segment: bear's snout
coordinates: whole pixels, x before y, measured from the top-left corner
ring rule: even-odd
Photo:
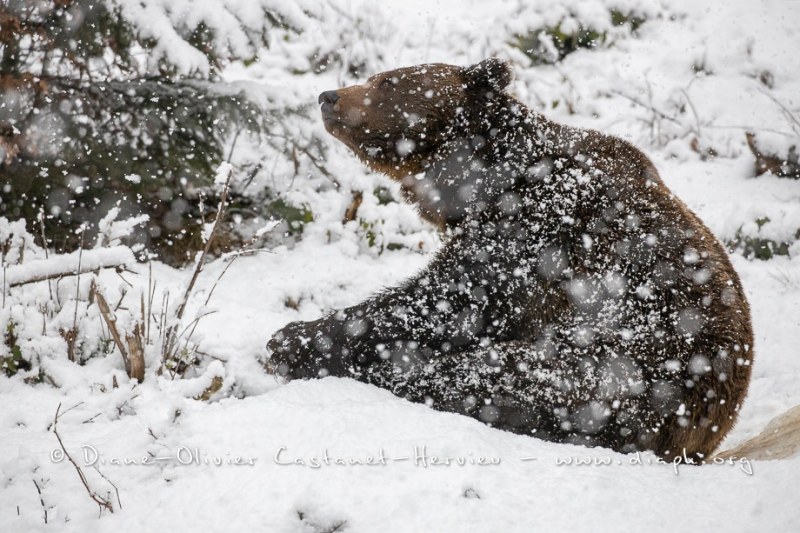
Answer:
[[[339,99],[338,92],[334,90],[332,91],[328,91],[322,92],[319,96],[318,101],[321,106],[321,111],[324,113],[328,113],[333,110],[333,107]]]

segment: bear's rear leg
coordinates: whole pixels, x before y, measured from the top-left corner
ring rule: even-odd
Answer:
[[[360,377],[364,381],[385,388],[410,401],[427,404],[436,409],[470,416],[499,429],[535,436],[544,440],[605,447],[624,452],[652,449],[661,417],[644,401],[646,385],[636,371],[621,364],[614,366],[599,364],[592,358],[569,350],[553,352],[528,342],[507,341],[465,352],[434,355],[428,362],[416,364],[408,371],[389,361]]]

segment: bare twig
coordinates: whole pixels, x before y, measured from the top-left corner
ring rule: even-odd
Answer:
[[[41,489],[37,483],[35,479],[32,479],[33,483],[39,495],[40,502],[42,506],[43,510],[44,522],[46,525],[48,522],[48,515],[47,508],[44,501]]]
[[[216,216],[207,239],[203,250],[197,260],[193,274],[180,302],[176,312],[174,324],[170,326],[166,336],[162,358],[163,361],[170,357],[175,346],[177,329],[185,311],[190,296],[194,286],[204,265],[205,259],[208,254],[225,211],[232,173],[230,168],[221,193]]]
[[[653,106],[653,105],[645,103],[641,101],[635,97],[628,95],[620,91],[613,90],[612,93],[622,97],[637,105],[649,110],[661,118],[669,121],[679,125],[683,125],[677,119],[666,114]]]
[[[207,316],[217,313],[217,310],[211,310],[193,319],[181,332],[178,336],[178,338],[183,337],[190,328],[192,329],[185,338],[184,348],[188,348],[189,342],[192,337],[197,325],[201,320]]]
[[[68,361],[76,362],[76,346],[78,335],[78,330],[77,326],[78,318],[78,311],[80,300],[80,274],[83,272],[81,267],[83,250],[83,231],[81,231],[81,241],[78,253],[78,263],[76,271],[77,276],[76,283],[76,293],[72,328],[60,328],[59,332],[67,344],[67,351]],[[19,283],[31,282],[29,280]],[[82,226],[81,230],[85,229]]]
[[[52,426],[52,429],[65,456],[68,459],[75,469],[90,498],[98,504],[101,514],[104,508],[112,513],[115,512],[111,501],[99,495],[89,487],[88,481],[80,467],[66,449],[60,436],[57,430],[57,425],[61,404],[59,404],[56,412]]]
[[[243,189],[249,186],[263,166],[263,163],[260,161],[254,166],[247,176],[242,182],[242,189]]]
[[[208,294],[204,303],[204,307],[208,305],[219,283],[238,257],[249,254],[252,254],[268,250],[252,249],[247,249],[247,247],[253,246],[258,239],[258,234],[244,244],[243,249],[224,254],[219,258],[222,260],[229,260],[227,264],[217,277]],[[188,347],[189,341],[192,337],[200,320],[206,316],[212,314],[217,311],[210,311],[194,319],[181,333],[179,337],[185,334],[189,327],[191,327],[184,344],[184,348]]]
[[[208,305],[219,283],[238,257],[243,255],[256,253],[267,250],[242,249],[237,251],[224,254],[220,259],[223,260],[229,260],[224,268],[220,273],[209,291],[203,306],[208,306]],[[189,327],[191,327],[184,344],[184,349],[188,348],[188,344],[194,333],[201,319],[217,311],[210,311],[194,319],[181,333],[179,337],[185,334]],[[255,236],[250,241],[245,244],[245,248],[254,244],[259,237]]]
[[[149,319],[145,305],[144,294],[143,292],[140,292],[140,322],[144,331],[145,340],[145,344],[149,343],[147,339],[147,334]]]
[[[46,235],[44,220],[44,210],[40,207],[38,218],[40,225],[41,234],[44,252],[45,254],[45,259],[49,259],[48,246]],[[53,299],[52,286],[48,279],[48,288],[51,302]]]
[[[72,331],[77,337],[77,321],[80,292],[80,277],[82,258],[83,251],[84,229],[86,228],[82,228],[78,259],[78,273],[76,281],[76,293],[74,314],[73,321]],[[68,354],[69,359],[74,362],[75,360],[75,354],[73,348]],[[74,348],[74,342],[71,346]]]
[[[147,320],[145,326],[146,326],[145,339],[146,344],[149,344],[150,340],[150,336],[151,326],[150,328],[153,299],[155,292],[155,287],[153,283],[152,272],[152,260],[148,264],[148,290],[147,313]]]
[[[219,275],[213,286],[212,286],[206,299],[204,305],[208,305],[213,294],[218,284],[222,278],[233,264],[239,256],[240,256],[246,251],[241,251],[241,253],[231,256],[231,259]]]
[[[165,353],[166,347],[166,338],[165,331],[167,311],[169,308],[169,298],[170,294],[169,291],[165,291],[162,296],[162,302],[161,309],[159,317],[159,336],[161,340],[162,346],[162,354]]]
[[[701,127],[701,123],[698,112],[693,103],[687,91],[681,88],[682,95],[683,94],[686,101],[690,108],[695,119],[697,130],[696,132],[698,137],[702,137]]]
[[[102,473],[96,465],[93,466],[98,475],[111,485],[114,489],[119,509],[122,509],[121,501],[118,488],[110,479]]]
[[[800,118],[793,112],[784,104],[775,97],[766,91],[761,88],[761,92],[769,98],[777,105],[781,108],[791,125],[793,130],[795,130],[800,136]]]
[[[341,184],[335,176],[322,164],[318,161],[316,156],[312,154],[308,146],[302,146],[297,144],[287,137],[283,136],[279,136],[286,140],[288,144],[291,144],[293,150],[306,156],[314,167],[318,170],[336,186],[336,188],[340,188]]]
[[[238,128],[233,138],[226,162],[230,163],[233,155],[236,144],[240,134],[243,129],[244,128]]]
[[[123,287],[121,290],[121,294],[120,298],[114,307],[115,312],[120,308],[122,303],[124,299],[127,294],[127,290]]]
[[[62,416],[79,407],[85,404],[84,403],[83,401],[77,403],[63,412],[60,416]],[[49,432],[49,430],[52,429],[52,424],[47,428]]]
[[[125,269],[117,268],[116,273],[125,284],[132,288],[133,284],[123,277],[122,272],[126,270]]]
[[[706,124],[704,127],[711,129],[728,130],[743,130],[746,132],[755,130],[752,126],[738,125],[720,125]],[[797,136],[793,133],[789,133],[782,131],[770,128],[762,127],[758,126],[758,131],[763,132],[773,133],[779,135],[790,138],[794,138]]]

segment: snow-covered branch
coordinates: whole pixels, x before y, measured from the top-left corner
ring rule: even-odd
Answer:
[[[133,253],[127,246],[120,245],[106,248],[78,251],[67,254],[53,256],[43,259],[35,259],[21,264],[9,266],[4,269],[3,276],[7,287],[13,287],[46,280],[83,274],[105,268],[114,268],[133,264],[135,260]]]

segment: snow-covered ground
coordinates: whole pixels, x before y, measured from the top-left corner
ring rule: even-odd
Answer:
[[[407,247],[377,253],[355,223],[341,226],[350,191],[303,191],[301,180],[287,193],[312,205],[315,217],[299,243],[208,265],[200,275],[181,327],[202,314],[193,335],[203,362],[182,379],[157,374],[159,347],[145,349],[146,377],[140,385],[128,380],[118,351],[77,364],[70,362],[57,328],[73,324],[73,307],[62,310],[46,325],[33,304],[55,289],[57,296],[82,295],[81,314],[91,318],[88,275],[49,286],[44,282],[11,289],[0,313],[3,325],[13,319],[21,347],[36,352],[47,380],[36,385],[24,382],[25,371],[0,382],[0,531],[267,531],[271,532],[608,531],[800,531],[800,456],[776,461],[743,460],[698,468],[660,464],[652,454],[622,455],[603,450],[553,444],[491,429],[472,419],[433,411],[361,383],[335,378],[281,385],[263,371],[259,360],[272,333],[289,321],[312,319],[329,310],[349,305],[422,269],[440,240],[401,204],[379,205],[367,196],[360,210]],[[520,100],[563,122],[609,132],[632,140],[651,156],[667,184],[727,243],[740,235],[795,243],[788,254],[763,261],[732,254],[751,305],[756,336],[756,360],[749,394],[738,423],[721,447],[728,449],[757,434],[771,418],[800,403],[800,243],[800,181],[768,176],[753,177],[753,157],[745,144],[745,131],[755,131],[766,147],[779,151],[800,143],[800,1],[788,0],[638,2],[621,0],[523,2],[420,0],[381,4],[353,0],[324,11],[326,18],[287,44],[275,43],[254,66],[233,66],[225,75],[274,93],[282,82],[293,100],[315,102],[318,92],[351,82],[339,73],[275,78],[297,50],[334,50],[364,62],[366,73],[429,61],[469,64],[495,54],[514,62],[518,77],[511,87]],[[509,46],[513,34],[571,18],[609,32],[607,45],[571,54],[556,66],[531,66],[520,50]],[[192,274],[155,263],[130,265],[133,273],[102,272],[97,283],[112,304],[126,294],[132,308],[154,287],[156,311],[169,291],[173,307]],[[346,185],[367,190],[389,182],[366,172],[345,149],[332,143],[327,166]],[[59,404],[58,434],[99,497],[111,500],[115,512],[100,511],[62,451],[52,427]],[[634,35],[608,25],[608,8],[644,14],[648,19]],[[57,332],[51,340],[34,333],[44,328]]]

